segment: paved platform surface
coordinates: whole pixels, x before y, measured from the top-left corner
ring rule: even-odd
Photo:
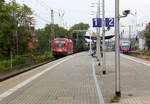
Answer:
[[[47,71],[29,83],[22,87],[19,86],[17,90],[15,89],[9,90],[11,91],[15,90],[15,92],[6,97],[0,101],[0,104],[100,104],[97,89],[94,78],[93,79],[92,63],[91,56],[89,56],[87,52],[84,52],[77,54],[74,56],[67,56],[69,57],[73,57],[52,68],[51,70]],[[1,96],[3,92],[7,91],[8,88],[0,88]],[[51,65],[44,66],[44,69],[40,68],[39,70],[45,70],[47,67],[51,67],[53,65],[49,64]],[[5,86],[7,82],[3,82],[4,84],[1,83],[1,85]],[[29,75],[23,75],[25,76],[23,77],[27,76]],[[14,83],[12,82],[8,81],[10,82],[8,83]],[[18,78],[22,78],[23,76],[22,77],[18,77]],[[37,68],[35,71],[39,69]]]
[[[119,103],[112,103],[115,104],[150,104],[150,96],[144,96],[142,97],[134,97],[126,98],[122,99]]]
[[[122,97],[120,103],[116,103],[119,104],[150,104],[150,66],[150,62],[140,59],[124,55],[121,55],[121,77],[120,75],[121,81],[121,89]],[[103,97],[104,95],[105,104],[111,104],[110,100],[112,99],[115,94],[115,54],[112,52],[106,54],[106,65],[107,71],[108,71],[106,75],[102,75],[99,79],[102,91]]]

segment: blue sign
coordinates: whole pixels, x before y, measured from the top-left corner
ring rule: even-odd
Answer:
[[[91,40],[97,40],[97,37],[91,37]]]
[[[102,27],[102,19],[100,18],[93,18],[93,27]]]
[[[107,18],[105,19],[106,25],[106,27],[114,27],[115,22],[114,18]]]

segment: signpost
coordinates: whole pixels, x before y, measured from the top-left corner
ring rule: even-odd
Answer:
[[[115,19],[113,18],[105,18],[105,24],[106,22],[105,26],[108,27],[114,27],[115,21]],[[102,27],[102,19],[100,18],[93,18],[93,27]]]
[[[102,19],[100,18],[93,18],[93,27],[102,27]]]
[[[114,27],[115,21],[115,19],[113,18],[105,18],[105,16],[104,12],[103,12],[103,18],[93,18],[93,27],[100,27],[98,28],[102,27],[103,42],[103,47],[102,45],[103,49],[103,61],[102,59],[103,67],[103,74],[106,74],[106,63],[105,60],[106,62],[105,55],[105,31],[109,31],[104,28],[107,27]],[[98,46],[97,44],[98,48],[97,46],[98,54],[100,54],[99,50],[100,51],[99,47],[100,49],[100,42],[99,44],[100,41],[101,40],[98,41],[97,42]],[[103,11],[104,11],[105,11],[104,8],[103,6]],[[96,32],[99,33],[100,35],[100,32]],[[98,36],[97,39],[98,40]],[[104,1],[103,2],[104,4]]]
[[[105,18],[106,27],[114,27],[115,22],[114,18]]]

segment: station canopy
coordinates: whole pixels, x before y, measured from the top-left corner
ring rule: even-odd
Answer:
[[[84,36],[85,38],[90,39],[90,37],[92,41],[93,40],[97,40],[97,35],[94,31],[91,35],[91,37],[90,36]],[[108,35],[110,36],[105,36],[105,40],[110,39],[114,37],[114,35]],[[101,38],[102,40],[102,37]]]

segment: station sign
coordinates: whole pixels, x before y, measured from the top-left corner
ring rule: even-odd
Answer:
[[[102,19],[100,18],[93,18],[93,27],[102,27]]]
[[[115,19],[113,18],[106,18],[105,21],[106,25],[104,26],[109,27],[114,27],[115,23]]]
[[[108,27],[114,27],[115,23],[115,19],[113,18],[105,18],[105,26]],[[93,18],[93,27],[102,27],[102,18]]]

